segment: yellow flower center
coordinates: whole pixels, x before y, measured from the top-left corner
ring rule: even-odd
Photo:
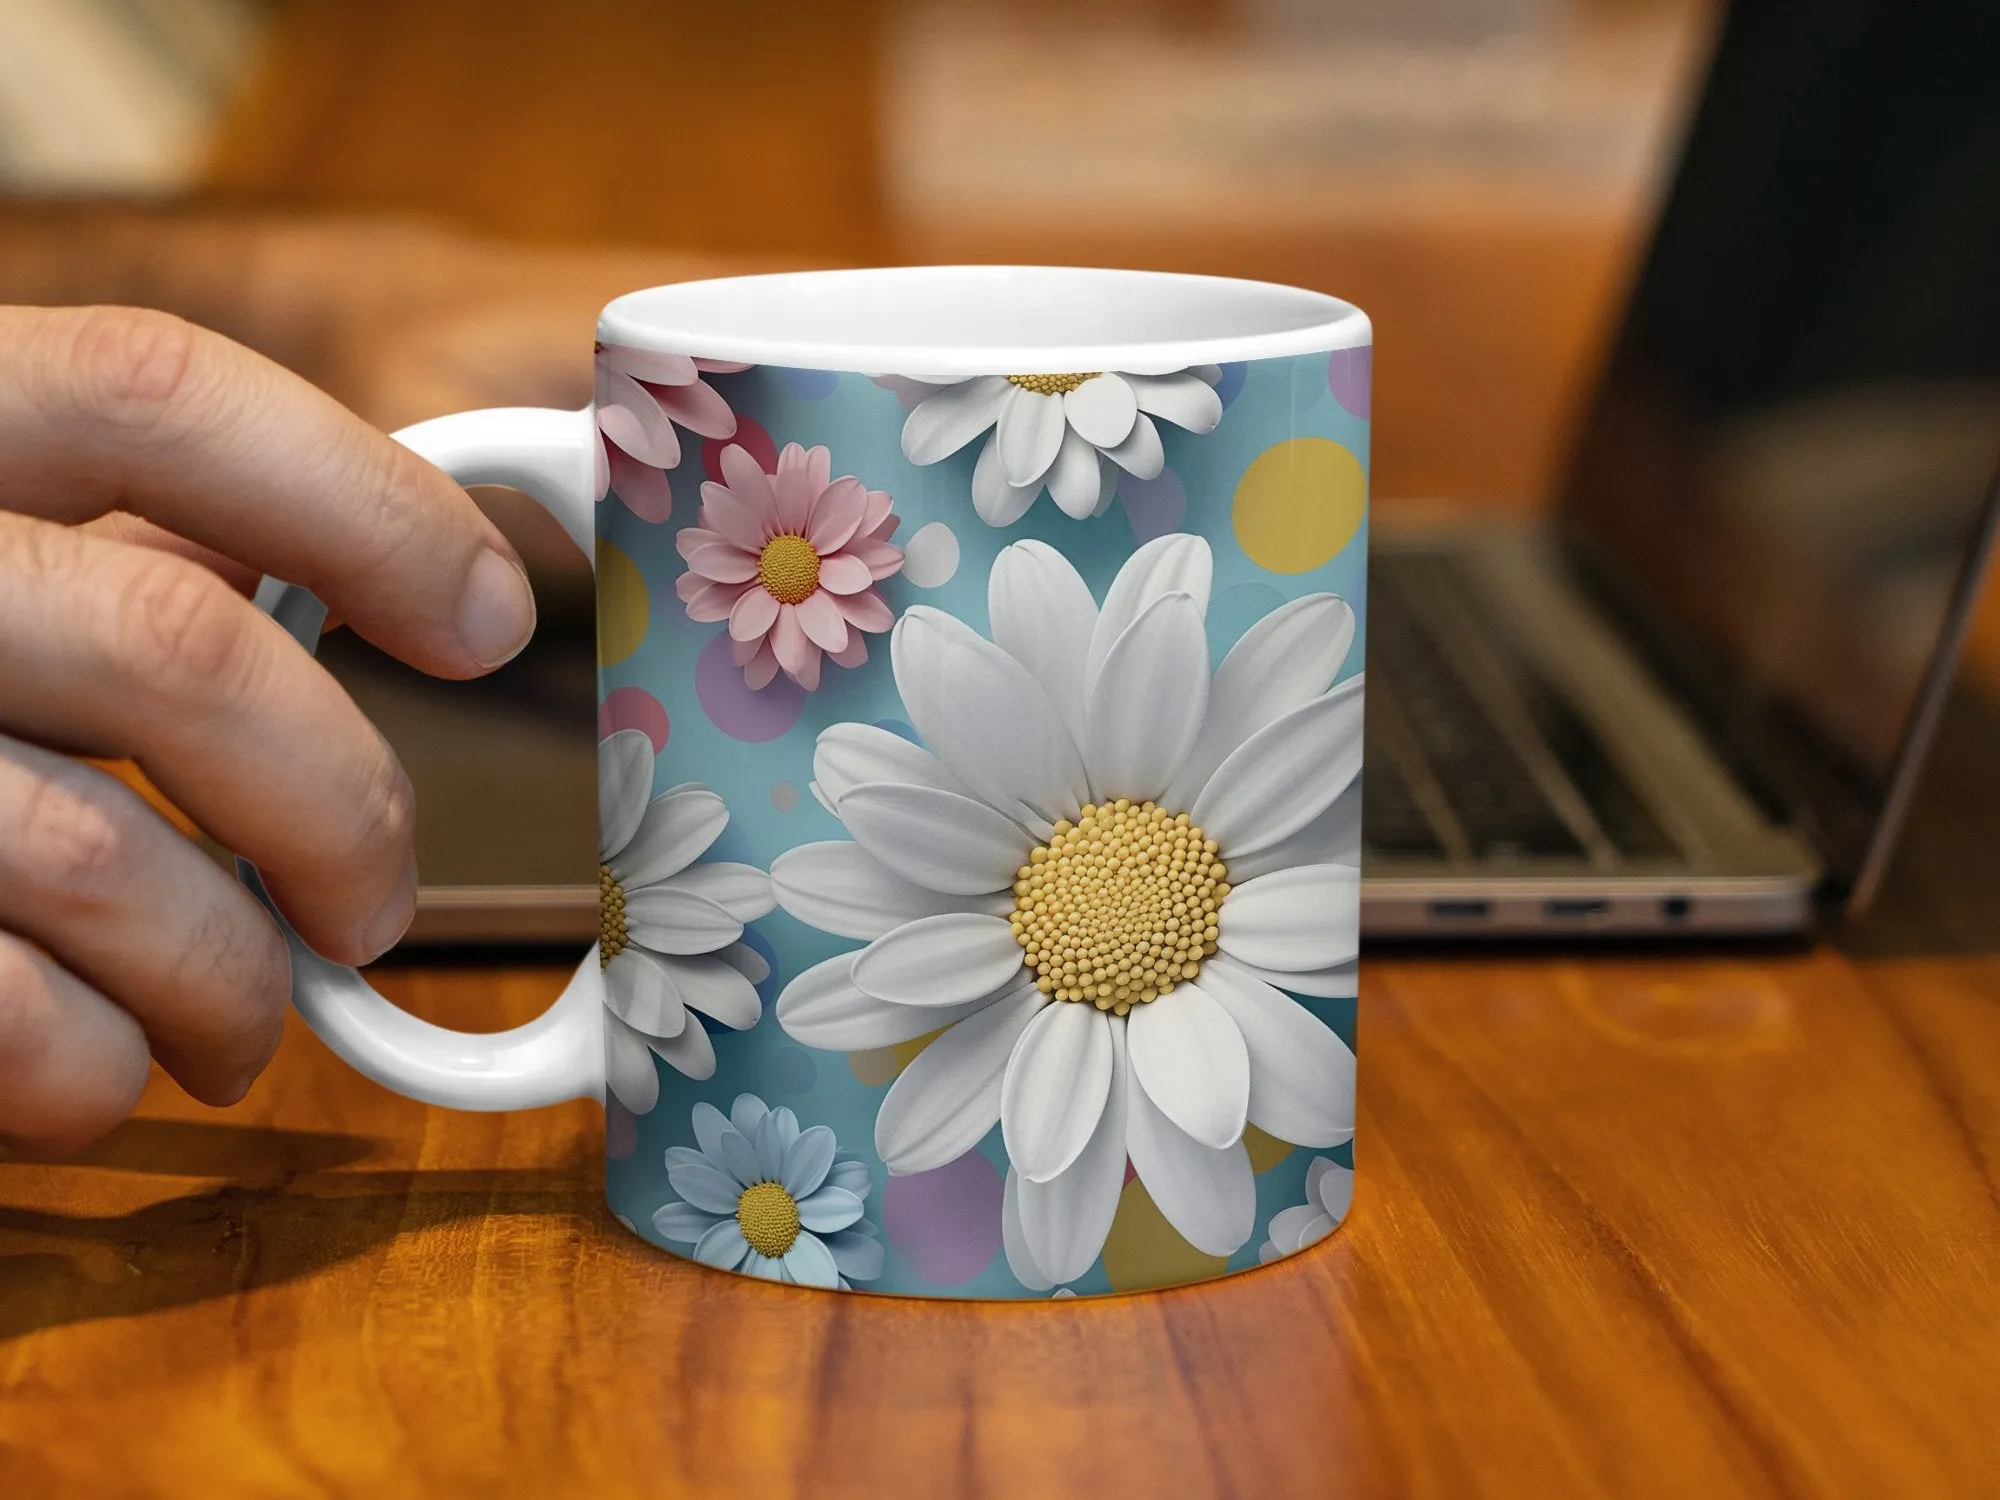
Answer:
[[[781,603],[795,605],[810,597],[819,587],[820,559],[812,544],[802,536],[787,534],[773,537],[765,546],[760,556],[759,571],[763,587]]]
[[[1048,844],[1035,848],[1016,876],[1010,926],[1041,992],[1123,1015],[1199,974],[1203,959],[1216,953],[1219,911],[1229,889],[1216,845],[1185,813],[1171,814],[1151,801],[1138,805],[1124,798],[1101,805],[1085,804],[1076,822],[1059,821]]]
[[[1012,385],[1041,395],[1056,396],[1067,394],[1102,372],[1083,372],[1068,374],[1010,374],[1003,377]]]
[[[745,1240],[754,1250],[772,1259],[781,1257],[791,1249],[800,1231],[800,1217],[797,1203],[780,1183],[766,1181],[751,1185],[741,1195],[736,1213],[737,1222]]]
[[[630,944],[625,915],[625,893],[622,886],[613,875],[608,865],[599,864],[600,929],[599,952],[601,969],[607,968],[611,961]]]

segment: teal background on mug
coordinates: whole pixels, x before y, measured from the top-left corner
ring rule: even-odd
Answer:
[[[1001,548],[1034,537],[1064,553],[1101,601],[1118,568],[1144,540],[1175,530],[1204,536],[1215,558],[1206,625],[1213,664],[1252,623],[1286,600],[1317,591],[1341,595],[1357,613],[1357,635],[1339,677],[1358,674],[1365,656],[1367,516],[1332,558],[1302,573],[1272,573],[1244,552],[1231,518],[1239,483],[1255,459],[1292,438],[1332,439],[1368,468],[1369,346],[1356,349],[1222,366],[1223,419],[1206,435],[1158,422],[1167,468],[1152,482],[1120,475],[1118,498],[1104,515],[1079,522],[1062,513],[1045,492],[1014,525],[992,528],[973,511],[970,480],[983,438],[933,466],[913,466],[899,446],[906,408],[895,392],[861,374],[765,367],[704,376],[739,417],[738,442],[762,429],[775,445],[827,446],[834,477],[851,474],[892,496],[899,546],[934,521],[948,525],[960,553],[955,573],[937,587],[922,588],[901,573],[878,586],[893,611],[931,604],[987,634],[987,578]],[[1007,1164],[997,1125],[974,1152],[934,1172],[891,1180],[873,1149],[874,1116],[890,1082],[863,1083],[845,1054],[809,1049],[782,1033],[771,1010],[782,987],[810,965],[859,946],[775,911],[749,926],[743,939],[771,963],[760,1022],[743,1033],[710,1023],[718,1067],[709,1080],[689,1080],[655,1057],[661,1088],[658,1107],[636,1119],[610,1102],[609,1206],[641,1235],[678,1255],[692,1248],[658,1238],[650,1216],[672,1198],[662,1158],[667,1147],[695,1145],[689,1111],[700,1100],[725,1111],[742,1091],[794,1110],[803,1126],[826,1125],[875,1177],[864,1215],[885,1233],[886,1269],[856,1290],[935,1296],[1040,1297],[1014,1279],[1001,1248],[1001,1198]],[[724,798],[731,821],[705,859],[742,861],[767,870],[778,855],[800,844],[848,837],[810,793],[815,736],[831,723],[877,722],[913,739],[890,667],[887,634],[869,636],[869,661],[850,671],[826,662],[819,690],[808,694],[783,678],[752,694],[728,662],[725,625],[690,622],[674,586],[685,567],[673,539],[696,519],[700,487],[727,442],[684,437],[681,463],[669,473],[675,508],[666,524],[649,524],[611,498],[598,507],[599,546],[624,553],[644,581],[648,613],[638,648],[599,671],[599,702],[622,688],[639,688],[663,705],[670,726],[653,791],[697,780]],[[1305,1200],[1305,1171],[1316,1154],[1351,1167],[1351,1145],[1295,1149],[1257,1175],[1257,1228],[1226,1269],[1255,1266],[1271,1215]],[[1293,997],[1355,1045],[1355,1001]],[[1080,1295],[1116,1291],[1101,1260],[1069,1286]],[[636,631],[635,606],[606,597]],[[600,588],[615,587],[601,559]]]

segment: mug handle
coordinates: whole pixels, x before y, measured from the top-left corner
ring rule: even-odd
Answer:
[[[434,1105],[477,1111],[509,1110],[604,1096],[603,987],[594,946],[551,1008],[530,1023],[494,1034],[461,1033],[421,1020],[384,999],[355,969],[323,959],[304,944],[274,904],[254,866],[238,858],[237,876],[270,912],[286,938],[293,968],[293,1005],[310,1028],[351,1067],[400,1094]],[[592,409],[496,408],[445,416],[403,429],[392,436],[463,485],[498,484],[522,491],[545,507],[594,564],[594,511],[603,460]],[[326,614],[325,605],[304,589],[266,576],[254,600],[310,652],[316,647]]]

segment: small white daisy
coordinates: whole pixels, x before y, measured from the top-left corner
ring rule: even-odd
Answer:
[[[1355,1174],[1351,1169],[1339,1166],[1326,1157],[1314,1157],[1309,1165],[1306,1181],[1306,1202],[1281,1210],[1269,1222],[1266,1241],[1259,1248],[1260,1263],[1268,1263],[1303,1249],[1325,1237],[1344,1220],[1351,1204]]]
[[[600,938],[596,949],[604,981],[607,1081],[614,1096],[634,1114],[647,1114],[658,1102],[658,1081],[650,1057],[656,1053],[685,1076],[702,1080],[714,1074],[715,1058],[708,1034],[690,1008],[739,1031],[755,1024],[762,1011],[754,986],[770,974],[764,959],[740,940],[744,924],[767,914],[774,906],[768,875],[750,866],[724,862],[695,863],[729,822],[721,797],[693,782],[651,796],[656,758],[646,733],[624,729],[599,742]]]
[[[670,1147],[664,1155],[670,1184],[681,1197],[654,1212],[653,1227],[663,1239],[693,1245],[692,1257],[708,1265],[794,1284],[832,1288],[879,1277],[884,1265],[884,1249],[862,1213],[873,1182],[866,1164],[840,1155],[834,1131],[822,1125],[802,1130],[791,1109],[769,1109],[761,1099],[746,1093],[737,1096],[727,1117],[705,1101],[694,1106],[691,1121],[698,1148]]]
[[[1121,470],[1143,480],[1159,476],[1165,462],[1155,417],[1196,433],[1207,433],[1219,423],[1223,408],[1215,387],[1221,371],[1213,365],[1154,375],[1110,371],[1063,374],[986,375],[942,386],[904,378],[892,382],[906,398],[917,398],[903,428],[902,450],[918,466],[937,463],[991,429],[975,467],[972,489],[976,512],[991,526],[1009,526],[1025,512],[1044,487],[1064,513],[1079,519],[1104,513],[1113,499]]]

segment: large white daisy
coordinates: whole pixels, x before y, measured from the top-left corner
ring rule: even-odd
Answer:
[[[872,1280],[882,1273],[884,1249],[862,1212],[873,1182],[867,1164],[838,1153],[835,1132],[821,1124],[802,1130],[791,1109],[771,1109],[747,1092],[736,1097],[727,1116],[705,1101],[694,1106],[691,1121],[698,1148],[670,1147],[664,1155],[670,1185],[681,1197],[657,1209],[651,1222],[662,1238],[692,1245],[692,1257],[708,1265],[802,1285],[846,1288],[851,1280]]]
[[[1059,508],[1076,519],[1104,513],[1114,498],[1120,471],[1144,480],[1159,476],[1165,463],[1156,417],[1199,434],[1213,430],[1222,415],[1217,366],[1200,366],[1173,373],[1148,375],[1120,372],[988,375],[944,385],[905,379],[896,382],[906,397],[917,399],[902,430],[902,451],[919,466],[937,463],[991,429],[975,466],[972,489],[976,512],[993,527],[1017,521],[1045,486]]]
[[[768,913],[774,904],[767,874],[748,865],[723,862],[696,863],[725,828],[729,816],[721,798],[700,784],[682,784],[653,797],[655,754],[645,733],[624,729],[599,742],[599,828],[600,936],[596,951],[603,971],[608,1085],[619,1102],[636,1114],[646,1114],[658,1103],[658,1081],[651,1059],[656,1053],[684,1075],[701,1080],[713,1075],[716,1060],[707,1032],[690,1008],[741,1031],[755,1024],[762,1011],[754,986],[770,974],[764,959],[740,940],[744,924]]]
[[[1325,1237],[1345,1219],[1351,1205],[1355,1173],[1325,1157],[1314,1157],[1309,1165],[1306,1181],[1306,1202],[1285,1208],[1273,1216],[1267,1227],[1267,1238],[1259,1248],[1260,1263],[1267,1263],[1303,1249]]]
[[[991,640],[934,608],[909,609],[891,634],[892,669],[908,715],[929,749],[867,724],[834,724],[817,741],[814,790],[853,838],[791,849],[770,872],[778,903],[801,921],[866,944],[801,973],[778,999],[779,1024],[804,1044],[835,1050],[877,1049],[943,1029],[898,1078],[877,1112],[876,1148],[892,1175],[922,1172],[956,1159],[999,1122],[1010,1163],[1007,1191],[1024,1253],[1048,1285],[1080,1276],[1098,1256],[1116,1208],[1128,1156],[1162,1212],[1191,1243],[1213,1255],[1236,1251],[1253,1233],[1255,1187],[1241,1136],[1247,1121],[1290,1143],[1322,1147],[1349,1139],[1353,1126],[1353,1053],[1291,994],[1352,996],[1357,938],[1361,677],[1332,686],[1356,632],[1352,611],[1328,593],[1293,600],[1253,624],[1211,674],[1204,619],[1213,563],[1205,541],[1177,533],[1146,544],[1124,564],[1100,607],[1074,568],[1051,546],[1027,540],[1002,551],[989,577]]]

